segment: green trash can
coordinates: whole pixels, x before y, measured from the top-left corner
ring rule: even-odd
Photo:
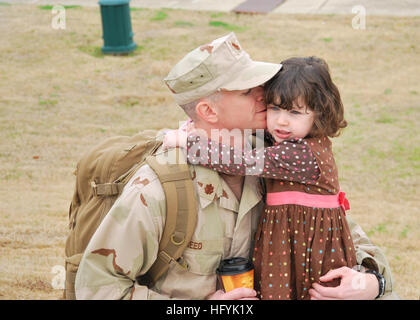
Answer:
[[[133,41],[133,35],[131,23],[129,4],[129,0],[100,0],[99,2],[101,13],[104,44],[101,51],[105,54],[124,54],[133,51],[138,46]]]

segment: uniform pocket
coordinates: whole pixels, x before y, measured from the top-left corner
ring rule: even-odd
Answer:
[[[186,249],[183,254],[185,262],[187,263],[189,272],[201,275],[214,275],[219,264],[223,254],[214,252],[214,253],[199,252],[198,250]]]
[[[188,270],[193,273],[201,275],[214,275],[217,268],[220,262],[223,253],[224,245],[224,239],[201,239],[193,238],[189,245],[185,250],[183,254],[184,259],[188,266]]]
[[[232,243],[233,242],[233,238],[231,237],[225,237],[224,240],[224,251],[225,255],[230,255]]]

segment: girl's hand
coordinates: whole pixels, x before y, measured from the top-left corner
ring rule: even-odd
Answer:
[[[163,142],[163,149],[166,150],[172,148],[178,147],[183,148],[185,149],[187,144],[187,132],[183,130],[179,129],[177,130],[172,130],[166,133]]]
[[[186,149],[188,133],[191,133],[194,129],[194,125],[193,120],[189,119],[177,130],[172,130],[167,132],[164,139],[163,144],[163,149],[166,150],[170,148],[173,148],[178,147]]]

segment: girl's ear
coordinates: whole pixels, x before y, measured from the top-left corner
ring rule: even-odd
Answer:
[[[201,100],[196,106],[196,113],[199,119],[206,122],[213,124],[217,122],[218,121],[218,117],[217,110],[214,104],[212,104],[209,100],[205,99]]]

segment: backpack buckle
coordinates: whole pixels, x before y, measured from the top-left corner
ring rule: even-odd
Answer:
[[[91,181],[91,186],[93,193],[94,196],[97,196],[97,186],[95,181]]]
[[[185,270],[189,270],[189,267],[187,263],[183,257],[181,256],[180,258],[176,259],[175,259],[163,250],[158,253],[158,257],[157,258],[162,260],[162,261],[168,265],[172,262],[173,262],[180,267]]]
[[[95,181],[91,181],[91,185],[93,192],[94,196],[112,196],[120,194],[125,184],[121,183],[112,183],[96,184],[96,182]]]
[[[178,246],[182,245],[185,241],[185,234],[181,232],[177,231],[176,231],[171,235],[170,239],[173,244],[177,246]]]
[[[176,262],[178,266],[179,266],[183,269],[188,271],[189,269],[189,267],[187,263],[183,257],[182,255]]]

